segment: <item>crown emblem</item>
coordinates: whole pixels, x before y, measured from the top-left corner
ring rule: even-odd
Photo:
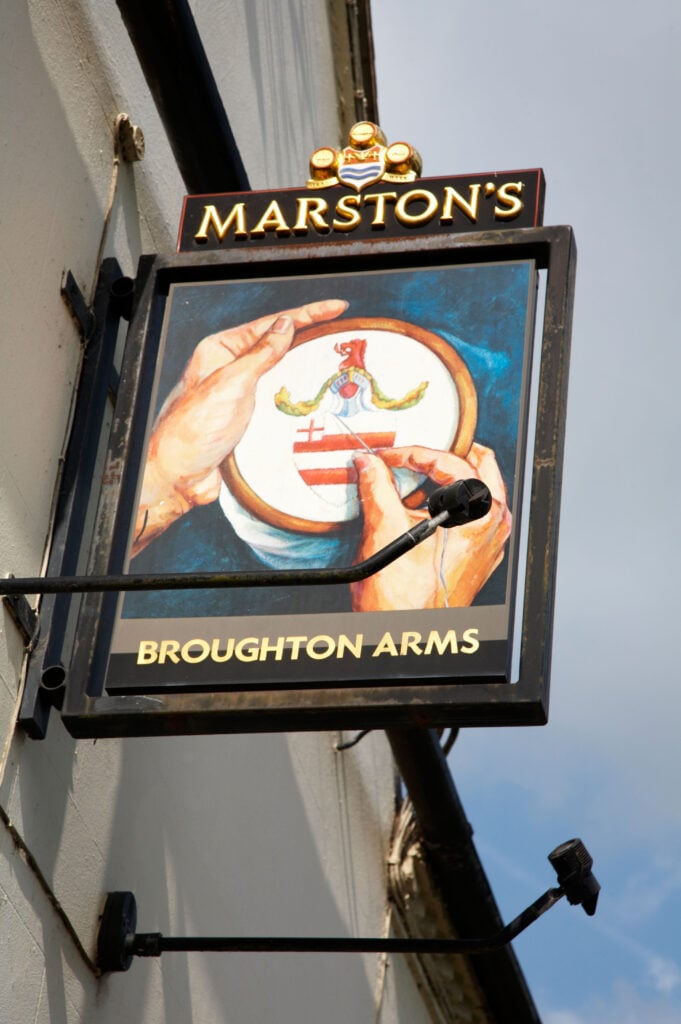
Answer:
[[[377,124],[363,120],[352,126],[349,133],[348,145],[338,150],[331,147],[322,147],[314,151],[310,158],[310,177],[307,182],[307,188],[318,189],[344,184],[358,192],[379,181],[408,182],[415,180],[421,174],[422,162],[420,155],[410,144],[400,141],[388,145],[386,136]]]

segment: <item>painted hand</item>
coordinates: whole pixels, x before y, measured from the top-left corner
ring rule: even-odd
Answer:
[[[261,376],[279,361],[289,349],[297,329],[339,316],[348,306],[344,301],[331,299],[268,315],[246,324],[208,336],[199,343],[188,363],[178,384],[169,396],[159,414],[150,440],[137,519],[132,554],[136,554],[190,508],[211,502],[217,498],[221,483],[219,466],[240,440],[250,420],[254,407],[256,385]]]
[[[358,488],[364,523],[357,561],[365,559],[429,515],[425,511],[411,511],[403,504],[394,483],[390,468],[406,468],[425,475],[440,487],[460,479],[479,478],[489,487],[493,501],[490,513],[475,522],[447,530],[438,529],[433,536],[373,576],[351,586],[353,609],[359,611],[389,610],[468,606],[503,559],[504,548],[510,533],[511,515],[507,503],[505,488],[493,451],[474,443],[466,460],[449,453],[420,447],[389,448],[378,455],[359,453],[354,459],[358,474]]]

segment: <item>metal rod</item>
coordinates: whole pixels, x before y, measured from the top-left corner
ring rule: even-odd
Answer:
[[[474,955],[496,951],[505,946],[555,904],[564,895],[560,887],[549,890],[494,936],[478,939],[447,939],[341,938],[311,937],[307,938],[277,937],[167,937],[159,933],[139,933],[127,936],[125,942],[125,955],[156,958],[165,952],[230,952],[299,953],[380,953],[459,954]]]
[[[211,67],[206,55],[188,0],[116,0],[165,129],[179,169],[189,193],[199,194],[249,190],[249,181]]]
[[[7,578],[0,581],[0,595],[18,594],[81,593],[134,591],[155,591],[173,589],[206,589],[352,583],[366,578],[383,568],[434,533],[437,528],[449,518],[450,512],[446,510],[431,518],[422,521],[370,557],[354,566],[324,569],[264,571],[144,574],[130,574],[79,576]]]
[[[473,831],[454,783],[446,757],[435,730],[411,727],[391,727],[386,731],[399,773],[409,794],[427,859],[447,914],[458,934],[495,934],[504,928],[504,923],[473,841]],[[500,1024],[542,1024],[511,944],[485,955],[472,958],[470,967],[491,1006],[492,1018]]]

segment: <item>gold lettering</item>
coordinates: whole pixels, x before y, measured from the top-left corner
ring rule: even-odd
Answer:
[[[424,652],[427,655],[433,653],[433,649],[437,649],[437,653],[441,655],[445,653],[448,645],[452,654],[458,653],[457,636],[455,630],[448,630],[443,639],[437,630],[432,630],[429,635]]]
[[[364,197],[364,201],[365,205],[371,203],[375,204],[375,210],[372,222],[372,227],[385,227],[386,202],[389,200],[393,201],[397,199],[397,193],[396,192],[385,193],[369,194]]]
[[[180,648],[179,642],[174,640],[163,640],[160,644],[159,656],[158,660],[160,665],[166,662],[166,658],[176,664],[179,664],[180,659],[178,655]]]
[[[211,660],[217,663],[222,663],[230,660],[234,652],[234,638],[229,638],[227,642],[226,649],[224,654],[220,654],[220,639],[214,639],[211,648]]]
[[[210,645],[205,639],[194,639],[185,643],[182,648],[181,653],[182,660],[189,663],[198,663],[206,659],[210,653]],[[192,648],[198,646],[200,649],[198,653],[192,653]]]
[[[199,230],[194,236],[196,241],[208,241],[208,228],[213,227],[219,240],[222,241],[230,227],[235,224],[234,234],[235,238],[247,238],[245,210],[245,202],[240,202],[235,205],[225,220],[221,220],[216,207],[212,205],[204,206],[204,215]]]
[[[299,656],[300,646],[307,641],[307,636],[293,636],[286,638],[286,642],[291,645],[291,660],[297,660]]]
[[[285,637],[280,637],[271,645],[268,638],[263,638],[261,643],[260,654],[260,660],[262,661],[266,660],[268,653],[275,653],[275,660],[282,661]]]
[[[376,657],[382,654],[387,653],[393,656],[398,656],[398,651],[390,633],[386,631],[373,652],[372,657]]]
[[[344,219],[340,220],[334,219],[332,223],[333,228],[338,231],[351,231],[361,223],[361,216],[358,209],[361,197],[353,195],[348,195],[341,198],[336,205],[336,214],[341,215]]]
[[[322,233],[329,233],[329,226],[323,216],[328,210],[328,203],[323,198],[316,196],[307,196],[297,199],[297,217],[293,229],[294,233],[305,234],[308,230],[308,223]]]
[[[474,653],[479,649],[480,645],[478,637],[479,629],[475,628],[469,628],[464,631],[462,638],[465,644],[470,645],[461,647],[461,653],[470,654]]]
[[[235,653],[237,659],[244,662],[251,662],[258,659],[259,643],[257,638],[252,637],[243,639],[236,644]]]
[[[413,189],[401,196],[395,207],[395,214],[399,222],[406,225],[417,225],[431,220],[437,211],[438,202],[434,194],[424,189]],[[426,208],[419,213],[407,213],[407,206],[414,201],[426,202]]]
[[[319,635],[310,639],[306,645],[306,652],[309,657],[315,660],[322,660],[332,655],[336,649],[336,643],[334,639],[327,635]],[[319,643],[325,644],[325,648],[320,651],[315,650],[315,645]]]
[[[137,658],[137,664],[150,664],[156,662],[158,655],[158,644],[154,641],[140,641]]]
[[[501,186],[497,191],[497,198],[506,208],[494,205],[494,213],[497,218],[504,219],[510,219],[519,215],[525,205],[519,197],[522,193],[524,186],[522,181],[516,182],[508,182]]]
[[[418,645],[421,640],[421,634],[418,632],[412,631],[402,632],[402,637],[400,651],[400,655],[406,655],[409,650],[418,655],[422,654],[422,650]]]
[[[343,658],[347,649],[357,658],[361,657],[363,641],[363,633],[356,634],[354,644],[347,635],[341,634],[338,639],[338,645],[336,657]]]
[[[269,204],[258,222],[251,232],[251,236],[264,236],[267,230],[275,230],[278,235],[289,235],[291,231],[276,200],[272,200]]]
[[[454,215],[454,207],[457,207],[465,213],[474,224],[477,220],[478,208],[481,186],[480,184],[473,184],[469,186],[469,201],[465,200],[457,190],[450,186],[445,186],[442,213],[440,219],[441,223],[452,223]]]

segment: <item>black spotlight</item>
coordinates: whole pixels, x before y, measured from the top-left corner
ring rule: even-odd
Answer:
[[[561,844],[548,855],[548,859],[556,871],[560,887],[571,905],[581,905],[590,917],[595,914],[600,885],[592,872],[593,860],[583,843],[580,839],[572,839]]]
[[[463,525],[481,518],[489,512],[492,502],[492,498],[488,487],[480,480],[473,478],[465,480],[461,480],[438,489],[431,494],[427,502],[429,513],[433,517],[444,511],[449,511],[449,518],[444,521],[440,525],[446,528]]]

